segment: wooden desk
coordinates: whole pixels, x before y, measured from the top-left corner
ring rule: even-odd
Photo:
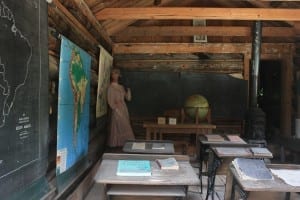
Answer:
[[[154,154],[173,154],[175,153],[173,141],[163,140],[128,140],[123,147],[123,151],[127,153],[135,153]],[[132,148],[134,143],[145,143],[145,149],[134,149]],[[163,148],[159,149],[152,148],[154,144],[159,144],[163,145]]]
[[[233,159],[238,157],[243,158],[257,158],[261,159],[268,158],[272,158],[273,156],[272,154],[268,155],[262,155],[258,156],[253,154],[250,150],[250,147],[256,146],[257,145],[245,144],[241,144],[238,146],[233,146],[235,147],[229,146],[224,147],[216,146],[211,146],[213,153],[212,157],[213,157],[212,161],[209,167],[208,178],[208,187],[207,191],[206,200],[207,200],[210,194],[214,195],[214,189],[215,177],[218,170],[218,174],[226,174],[225,196],[225,200],[229,200],[231,195],[232,185],[232,179],[233,181],[232,175],[229,171],[228,168],[230,164]],[[232,151],[221,151],[223,152],[218,151],[219,148],[231,148]],[[222,168],[220,168],[220,167],[222,163]]]
[[[212,146],[216,147],[217,146],[223,146],[238,147],[242,147],[255,146],[253,145],[249,145],[244,141],[230,141],[226,136],[220,135],[221,136],[224,138],[224,141],[208,141],[206,137],[205,136],[201,136],[198,138],[200,143],[200,149],[196,151],[199,151],[199,175],[200,183],[200,188],[201,194],[203,189],[202,184],[202,176],[204,172],[202,171],[203,167],[203,164],[206,151]]]
[[[157,139],[162,140],[163,138],[163,134],[196,134],[196,149],[199,149],[199,143],[198,139],[199,135],[203,135],[212,133],[212,130],[216,128],[216,126],[212,124],[180,124],[172,125],[166,124],[148,123],[144,123],[143,126],[146,130],[146,140]]]
[[[105,185],[107,197],[113,195],[158,196],[177,196],[184,197],[187,193],[188,185],[199,185],[199,180],[194,170],[189,162],[189,157],[182,155],[172,155],[177,161],[179,165],[179,170],[161,170],[155,160],[160,159],[169,158],[171,155],[161,155],[139,154],[117,154],[107,153],[103,155],[103,159],[95,177],[95,181]],[[116,176],[118,161],[122,159],[135,160],[150,160],[152,169],[151,176]]]
[[[242,199],[247,199],[249,192],[255,191],[276,192],[287,192],[286,199],[289,199],[290,192],[300,192],[300,188],[298,185],[297,187],[286,184],[284,181],[274,176],[274,180],[245,180],[241,179],[239,175],[237,173],[233,165],[230,165],[230,171],[233,176],[233,180],[231,198],[233,200],[235,197],[235,186],[238,185],[242,191]],[[270,164],[266,167],[273,169],[291,169],[300,170],[300,165],[280,164]]]

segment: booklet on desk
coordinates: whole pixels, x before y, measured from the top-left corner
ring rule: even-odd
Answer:
[[[117,171],[117,175],[120,176],[151,176],[151,165],[149,160],[119,160],[118,162]]]
[[[212,142],[221,142],[225,140],[221,135],[213,134],[207,134],[209,135],[205,135],[207,139],[207,141]]]
[[[237,158],[235,158],[232,162],[237,172],[237,174],[242,178],[240,179],[249,180],[272,180],[273,178],[272,174],[268,168],[266,166],[263,160],[257,159]]]
[[[267,148],[257,147],[251,147],[250,149],[253,154],[253,155],[258,156],[272,156],[272,154]]]
[[[146,146],[145,142],[133,142],[132,147],[133,150],[145,150],[145,146]]]
[[[237,143],[246,144],[246,142],[241,138],[237,135],[226,135],[226,137],[227,137],[229,141]]]
[[[171,157],[170,158],[164,159],[156,159],[156,161],[162,170],[178,170],[179,168],[178,162],[177,162],[175,158]]]
[[[165,149],[165,144],[163,143],[153,143],[152,145],[152,149]]]

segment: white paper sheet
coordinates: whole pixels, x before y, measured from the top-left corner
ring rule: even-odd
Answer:
[[[300,186],[300,178],[299,180],[300,174],[300,170],[296,170],[280,169],[271,169],[271,172],[276,176],[281,179],[286,183],[293,186]]]

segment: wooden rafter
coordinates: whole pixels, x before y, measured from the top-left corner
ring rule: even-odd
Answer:
[[[77,29],[80,34],[85,37],[91,42],[96,45],[99,44],[98,40],[77,20],[61,3],[59,0],[53,0],[53,2],[56,7],[54,8],[57,14],[59,14],[61,18],[62,18],[70,24],[76,29]]]
[[[141,37],[154,36],[190,36],[197,35],[218,36],[247,36],[247,37],[251,36],[251,27],[242,26],[208,26],[204,27],[186,26],[157,26],[137,27],[131,26],[126,29],[115,36],[121,35],[125,35],[128,37],[143,36]],[[296,35],[294,28],[286,27],[263,27],[263,36],[268,37],[295,37]]]
[[[241,53],[247,55],[251,54],[251,43],[203,43],[199,44],[193,43],[117,43],[113,45],[113,50],[114,54],[143,54],[147,53],[152,54],[175,53],[234,53]],[[262,43],[262,54],[288,54],[293,52],[293,45],[285,43],[284,44]]]
[[[184,7],[178,8],[172,7],[156,7],[154,8],[106,8],[96,14],[97,20],[127,20],[150,19],[157,19],[155,20],[164,19],[201,19],[224,20],[266,20],[289,21],[300,21],[300,9],[284,9],[262,8],[191,8]]]
[[[107,20],[103,22],[102,23],[106,30],[109,35],[112,35],[119,32],[120,31],[124,29],[130,25],[136,22],[136,20],[127,20],[119,21],[111,20]],[[136,5],[134,6],[140,6],[142,7],[149,6],[153,5],[153,2],[148,0],[144,1],[138,1],[140,2]],[[169,4],[173,2],[173,0],[165,0],[161,2],[162,3],[156,6],[162,6],[171,5]],[[131,6],[133,6],[132,4]]]
[[[93,13],[92,12],[89,7],[84,0],[72,0],[76,5],[77,7],[81,12],[84,15],[97,31],[102,38],[110,45],[108,46],[112,46],[112,41],[108,35],[105,31],[103,27],[98,21],[95,17]]]

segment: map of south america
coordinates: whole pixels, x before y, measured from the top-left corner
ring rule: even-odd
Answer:
[[[25,83],[28,76],[29,64],[31,60],[32,54],[32,49],[31,45],[28,40],[17,27],[14,16],[12,12],[6,5],[3,1],[0,1],[0,67],[0,128],[5,126],[6,120],[14,104],[16,97],[18,89],[22,87]],[[16,51],[16,46],[18,47],[18,51]],[[17,52],[24,52],[21,54]],[[1,45],[3,44],[9,44],[7,45]]]
[[[85,101],[87,83],[88,83],[87,77],[83,68],[83,64],[79,52],[76,48],[73,48],[72,51],[71,55],[71,59],[69,73],[72,89],[74,97],[74,107],[73,134],[73,144],[76,148],[77,141],[76,140],[79,127],[81,123],[81,118]]]

